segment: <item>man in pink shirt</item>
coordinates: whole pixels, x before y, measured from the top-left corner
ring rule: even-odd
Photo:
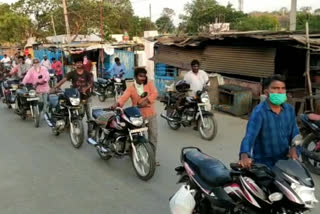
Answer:
[[[49,84],[50,76],[48,71],[45,67],[40,65],[39,60],[35,58],[34,60],[33,58],[33,65],[29,70],[24,78],[22,82],[24,84],[32,84],[36,87],[36,91],[40,96],[40,98],[44,105],[43,108],[46,113],[47,109],[47,97],[50,90]]]
[[[55,72],[57,78],[57,82],[60,82],[63,78],[62,65],[60,61],[58,60],[55,59],[57,58],[52,58],[51,70],[52,68]]]

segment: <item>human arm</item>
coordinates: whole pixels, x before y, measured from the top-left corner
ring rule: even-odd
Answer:
[[[12,69],[9,74],[11,76],[17,73],[18,73],[19,67],[18,69],[18,65],[13,68]]]
[[[28,71],[23,79],[22,84],[24,85],[30,82],[31,76],[31,72]]]
[[[123,107],[124,105],[128,100],[130,98],[132,94],[132,92],[131,88],[127,88],[124,93],[118,100],[117,102],[118,106]]]
[[[122,63],[122,71],[123,75],[127,73],[127,71],[124,65]]]
[[[89,90],[93,87],[93,74],[92,73],[88,73],[87,80],[88,84],[86,88],[85,86],[82,90],[82,93],[86,94],[88,91]]]
[[[259,135],[262,125],[263,120],[261,115],[259,111],[254,111],[251,116],[248,122],[246,133],[246,134],[241,144],[240,151],[240,165],[245,168],[249,168],[250,167],[252,162],[251,157],[252,149],[256,140],[257,136]]]
[[[291,113],[292,125],[290,136],[290,144],[294,138],[301,133],[299,133],[298,125],[297,125],[295,113],[293,108],[291,108]],[[297,160],[298,158],[298,154],[300,150],[299,145],[298,147],[294,145],[289,145],[290,147],[288,157],[292,159]]]

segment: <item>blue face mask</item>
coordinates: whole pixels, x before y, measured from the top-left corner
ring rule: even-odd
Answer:
[[[279,106],[286,102],[287,98],[287,97],[286,93],[270,93],[269,96],[269,101],[274,105]]]

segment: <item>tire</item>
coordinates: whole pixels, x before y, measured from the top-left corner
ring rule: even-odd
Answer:
[[[98,98],[100,102],[104,102],[106,100],[106,96],[104,95],[98,95]]]
[[[201,118],[198,119],[198,126],[199,132],[202,138],[203,139],[209,141],[213,140],[216,137],[217,133],[217,123],[215,118],[213,117],[215,116],[204,116],[203,119],[208,121],[207,122],[210,124],[211,127],[209,128],[211,129],[208,134],[205,134],[203,128],[203,126]]]
[[[305,137],[302,144],[302,155],[301,155],[303,162],[310,172],[320,175],[320,162],[316,161],[314,161],[314,159],[309,158],[304,150],[306,150],[309,154],[309,152],[313,153],[313,155],[318,155],[320,158],[320,152],[316,154],[314,154],[316,152],[310,151],[309,146],[313,144],[316,145],[316,144],[320,139],[319,137],[312,133],[311,133]],[[315,166],[316,165],[318,166]]]
[[[40,124],[40,117],[39,106],[33,106],[32,108],[33,112],[34,116],[33,114],[34,126],[37,128],[39,128]]]
[[[97,151],[97,152],[101,159],[105,160],[106,161],[112,158],[112,156],[109,152],[109,154],[103,153],[99,147],[99,146],[96,147]],[[98,141],[99,138],[100,140],[100,135],[102,134],[102,130],[101,129],[97,129],[99,130],[96,130],[95,136],[95,140]]]
[[[172,130],[178,130],[181,126],[181,124],[180,123],[176,123],[167,121],[167,122],[169,126]],[[175,116],[179,114],[174,110],[172,111],[171,109],[171,112],[168,108],[167,112],[167,116],[170,117],[175,117]]]
[[[83,143],[85,134],[84,131],[84,127],[82,121],[83,120],[75,120],[71,122],[70,121],[70,132],[69,130],[70,139],[72,146],[77,149],[81,147]],[[76,129],[78,129],[78,136],[77,134],[72,131],[73,129],[76,133]],[[71,126],[73,126],[73,128],[72,130]]]
[[[142,151],[146,152],[148,160],[147,160],[149,167],[149,171],[147,172],[142,172],[140,167],[138,165],[142,164],[137,162],[140,162],[135,158],[134,149],[132,149],[131,155],[131,159],[133,167],[137,175],[141,180],[146,181],[150,180],[153,176],[155,172],[156,167],[155,156],[154,151],[150,143],[148,143],[147,144],[146,139],[144,139],[145,142],[140,142],[135,145],[138,157],[142,157],[141,154]]]

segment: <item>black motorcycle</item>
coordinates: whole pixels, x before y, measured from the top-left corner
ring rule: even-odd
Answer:
[[[152,178],[155,172],[155,156],[154,151],[151,145],[145,137],[145,132],[149,129],[144,126],[144,121],[138,108],[132,107],[124,109],[118,108],[114,110],[110,109],[92,109],[92,119],[88,125],[88,144],[95,146],[100,157],[104,160],[108,160],[113,157],[118,157],[130,156],[132,161],[133,166],[138,177],[143,180],[146,181]]]
[[[312,177],[302,164],[295,160],[281,160],[276,163],[272,170],[261,164],[255,164],[249,169],[241,169],[237,163],[231,164],[231,170],[226,167],[222,162],[201,152],[199,148],[190,147],[182,149],[181,160],[182,166],[176,168],[176,172],[180,177],[179,183],[184,183],[186,187],[194,192],[193,196],[195,206],[187,213],[202,214],[214,213],[257,214],[261,213],[280,214],[291,214],[302,213],[313,208],[317,200],[315,196],[315,186]],[[179,209],[180,204],[175,205],[175,195],[170,200],[171,213],[180,214]]]
[[[78,90],[74,88],[68,88],[63,91],[60,91],[55,94],[50,94],[48,97],[48,111],[45,115],[45,118],[54,135],[58,136],[62,132],[63,132],[66,127],[70,127],[70,137],[71,143],[75,148],[79,148],[83,145],[84,137],[85,136],[83,122],[82,122],[84,115],[84,109],[83,104],[80,98],[80,94]]]
[[[34,125],[37,129],[40,125],[40,113],[42,109],[43,105],[38,94],[36,92],[36,86],[35,86],[31,84],[28,84],[24,85],[20,85],[18,90],[16,92],[15,107],[16,105],[16,113],[20,116],[22,120],[26,120],[27,116],[31,116],[34,122]]]
[[[169,92],[160,100],[165,106],[166,114],[161,114],[161,118],[162,117],[167,120],[169,127],[174,130],[178,130],[181,126],[188,127],[195,125],[200,134],[202,138],[209,141],[214,139],[217,133],[217,123],[211,110],[211,106],[209,98],[208,93],[205,86],[202,91],[197,91],[196,96],[188,96],[188,92],[190,88],[190,85],[184,81],[178,81],[175,86],[176,90],[175,92]]]
[[[11,78],[5,78],[5,79],[2,86],[0,87],[4,87],[0,89],[1,90],[3,90],[3,96],[4,94],[3,103],[5,103],[9,109],[17,107],[15,106],[16,100],[16,91],[18,90],[19,86],[20,80]]]
[[[94,94],[97,95],[100,102],[104,102],[106,99],[106,98],[115,96],[115,89],[114,84],[112,80],[113,79],[108,79],[98,78],[97,81],[94,82]]]
[[[302,125],[300,128],[300,132],[303,134],[304,138],[302,145],[301,152],[302,159],[306,167],[312,172],[320,175],[320,115],[319,115],[311,113],[309,114],[301,114],[300,118]]]
[[[50,81],[49,79],[49,84],[50,88],[53,88],[55,85],[57,81],[56,74],[55,70],[51,69],[47,70],[49,71]]]

